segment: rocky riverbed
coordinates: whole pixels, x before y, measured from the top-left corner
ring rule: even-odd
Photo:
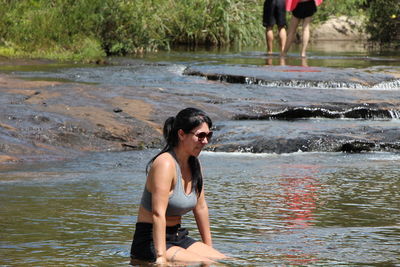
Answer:
[[[400,111],[400,70],[397,57],[356,69],[321,66],[246,64],[229,63],[228,56],[256,60],[259,56],[265,63],[265,54],[256,52],[236,55],[206,55],[206,61],[198,54],[191,54],[189,59],[182,60],[179,53],[168,59],[117,59],[104,66],[64,67],[44,68],[48,63],[28,61],[21,63],[2,61],[0,76],[0,162],[18,162],[65,159],[96,151],[118,151],[162,146],[161,127],[166,118],[186,106],[193,106],[206,110],[216,123],[216,138],[208,149],[219,151],[240,151],[278,153],[287,153],[297,151],[344,151],[351,152],[374,151],[400,151],[399,115]],[[346,58],[358,62],[379,60],[370,57]],[[325,57],[316,60],[330,60]],[[25,68],[16,68],[22,64]]]
[[[0,113],[1,144],[0,149],[2,153],[0,160],[5,161],[34,160],[61,158],[72,156],[77,156],[77,153],[88,151],[121,150],[128,148],[137,149],[159,143],[160,131],[160,121],[154,120],[152,105],[142,100],[110,94],[109,89],[100,86],[72,83],[45,81],[31,81],[23,80],[7,75],[0,75],[1,104]]]

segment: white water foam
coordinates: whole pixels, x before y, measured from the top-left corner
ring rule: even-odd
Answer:
[[[396,79],[396,80],[382,82],[377,84],[372,87],[374,89],[392,90],[400,90],[400,79]]]
[[[400,119],[400,111],[394,110],[389,110],[389,114],[391,115],[392,119]]]
[[[400,161],[400,156],[399,154],[395,154],[384,152],[377,152],[373,154],[373,156],[368,160],[375,161]]]

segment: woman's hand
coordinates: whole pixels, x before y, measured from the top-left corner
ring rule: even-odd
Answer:
[[[167,266],[167,259],[163,256],[159,256],[161,257],[157,257],[155,264],[158,266]]]

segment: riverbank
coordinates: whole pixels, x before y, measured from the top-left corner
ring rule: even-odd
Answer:
[[[366,28],[365,22],[366,18],[360,17],[339,16],[337,17],[332,17],[326,21],[320,24],[316,25],[312,25],[311,34],[311,39],[313,42],[324,41],[328,41],[349,40],[366,42],[371,36],[366,32],[365,28]]]

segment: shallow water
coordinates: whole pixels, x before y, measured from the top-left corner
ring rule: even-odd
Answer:
[[[399,205],[400,189],[400,155],[387,153],[348,154],[338,153],[313,153],[267,154],[203,152],[201,156],[205,174],[205,183],[215,247],[236,259],[224,262],[229,266],[302,265],[349,265],[399,265],[400,223]],[[157,151],[147,150],[138,152],[108,153],[93,154],[73,161],[2,167],[0,178],[1,223],[2,231],[0,264],[15,266],[30,264],[35,266],[70,265],[110,266],[129,265],[129,249],[139,201],[144,182],[144,167],[146,162]],[[186,215],[183,223],[195,238],[199,238],[192,215]]]
[[[272,68],[264,68],[274,76],[285,77],[304,64],[295,48],[282,67],[278,54],[268,57],[262,49],[250,49],[239,52],[228,50],[183,50],[154,54],[147,54],[142,57],[109,59],[115,65],[99,66],[88,66],[35,62],[9,64],[0,62],[0,71],[28,79],[68,81],[88,83],[106,88],[110,96],[140,97],[158,107],[177,108],[184,103],[195,103],[206,108],[216,106],[233,114],[257,115],[268,109],[274,114],[280,114],[289,108],[313,109],[318,108],[329,114],[365,107],[375,110],[389,110],[393,115],[385,117],[347,118],[305,117],[257,120],[215,119],[215,143],[222,147],[234,144],[232,151],[253,151],[254,144],[259,144],[259,154],[246,153],[204,152],[201,156],[205,174],[205,183],[215,247],[236,259],[224,262],[229,266],[301,265],[324,266],[400,266],[400,163],[400,154],[385,152],[351,154],[326,152],[335,150],[328,147],[350,140],[370,142],[377,146],[382,143],[395,145],[399,140],[399,87],[397,83],[384,87],[358,89],[347,87],[332,89],[325,73],[320,71],[321,82],[315,89],[306,84],[295,85],[269,84],[236,84],[208,80],[203,77],[182,75],[187,67],[223,68],[227,66],[242,67],[241,71],[273,64]],[[145,150],[119,153],[95,153],[70,161],[0,165],[0,225],[2,229],[0,243],[0,265],[18,266],[27,264],[37,266],[71,265],[94,266],[129,265],[129,250],[139,201],[145,180],[144,167],[156,150]],[[400,52],[386,54],[366,51],[361,43],[332,43],[311,44],[307,65],[311,67],[328,68],[348,74],[364,69],[373,74],[381,70],[399,74]],[[195,238],[199,238],[192,215],[184,217],[184,224]],[[301,152],[308,140],[314,140],[314,152]],[[4,103],[9,105],[8,111],[21,115],[20,105]],[[80,106],[88,105],[84,99],[73,99],[73,104]],[[148,91],[148,95],[157,94],[153,100],[142,92]],[[48,118],[57,119],[57,115],[49,113]],[[136,96],[139,86],[142,91]]]

